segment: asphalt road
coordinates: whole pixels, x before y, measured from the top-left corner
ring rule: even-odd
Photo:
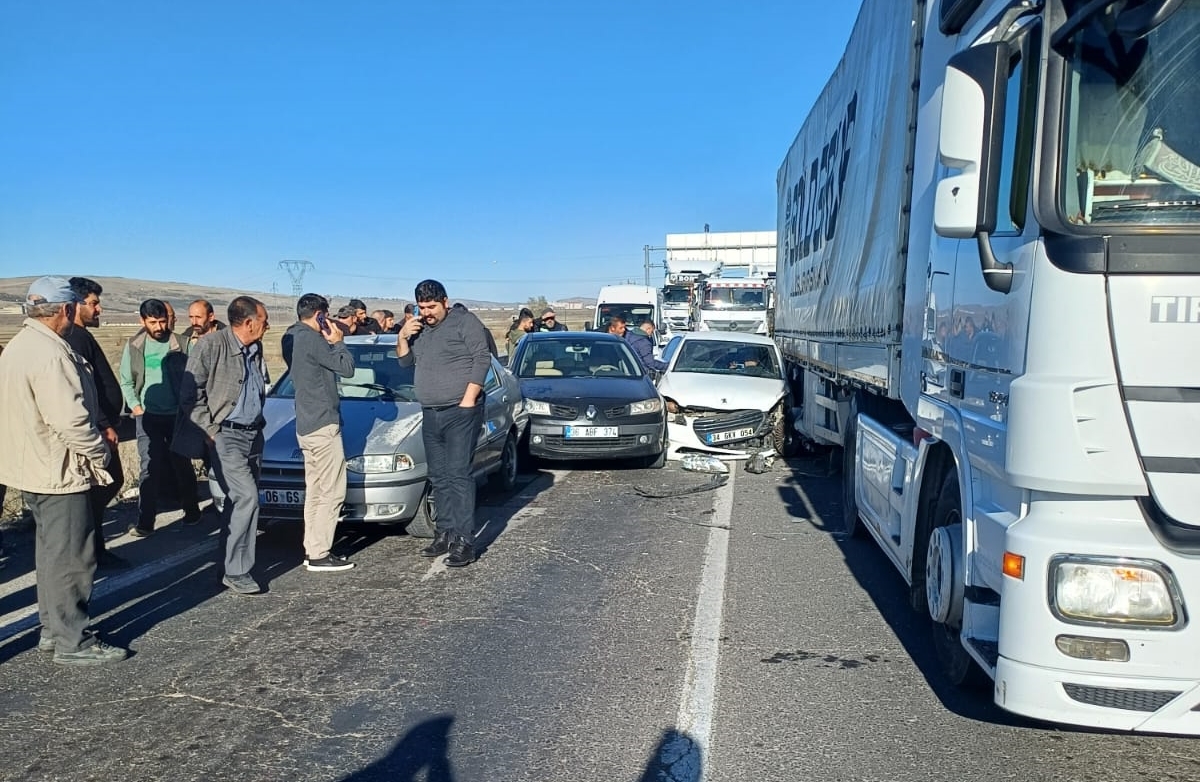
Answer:
[[[268,584],[267,595],[240,598],[220,588],[211,519],[195,529],[180,529],[173,513],[160,518],[163,531],[143,541],[121,536],[123,517],[109,523],[115,548],[139,566],[99,580],[92,610],[99,630],[135,651],[125,663],[88,669],[62,669],[36,650],[29,532],[6,535],[15,552],[0,574],[0,780],[487,780],[655,780],[729,782],[784,780],[1192,780],[1200,778],[1200,746],[1192,740],[1067,730],[1014,718],[991,705],[988,692],[954,690],[941,683],[924,624],[907,609],[900,578],[872,543],[833,536],[824,521],[840,513],[838,487],[822,460],[794,460],[760,476],[738,471],[725,486],[663,499],[640,495],[704,488],[710,477],[670,467],[664,470],[542,470],[506,496],[481,492],[477,518],[485,548],[477,564],[456,572],[415,555],[424,542],[375,529],[344,529],[340,545],[360,566],[339,575],[306,573],[296,526],[271,527],[259,539],[259,574]]]

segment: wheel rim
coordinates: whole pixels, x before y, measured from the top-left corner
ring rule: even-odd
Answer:
[[[517,443],[515,438],[510,434],[506,440],[502,457],[502,461],[501,472],[505,485],[510,486],[515,483],[517,475]]]

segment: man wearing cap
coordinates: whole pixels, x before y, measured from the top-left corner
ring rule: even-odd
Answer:
[[[568,329],[565,324],[558,322],[553,308],[547,308],[542,314],[537,326],[536,331],[546,332],[567,331]]]
[[[54,652],[53,662],[66,665],[93,665],[124,660],[127,650],[108,645],[87,631],[88,610],[96,564],[89,489],[113,481],[106,469],[111,454],[94,422],[101,413],[90,365],[61,338],[73,327],[77,298],[66,278],[44,276],[31,284],[25,304],[27,318],[0,357],[0,434],[6,446],[0,450],[0,483],[20,489],[36,523],[35,563],[38,603],[43,632],[37,648]]]

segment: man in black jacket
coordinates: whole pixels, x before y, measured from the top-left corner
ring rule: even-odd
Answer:
[[[295,429],[305,467],[304,529],[305,567],[312,572],[336,572],[351,569],[356,564],[331,552],[339,516],[346,492],[347,470],[343,445],[339,395],[335,374],[347,378],[354,376],[354,360],[344,344],[342,331],[332,325],[328,317],[329,303],[323,296],[310,293],[300,297],[296,306],[298,321],[287,330],[282,340],[283,353],[295,390]]]
[[[79,302],[76,307],[74,325],[64,338],[71,348],[91,364],[99,402],[99,417],[96,424],[111,453],[107,469],[113,479],[111,485],[93,486],[88,493],[93,524],[97,567],[101,569],[118,569],[128,567],[129,562],[107,550],[102,526],[105,510],[114,497],[118,495],[124,485],[124,476],[118,451],[119,439],[116,428],[119,424],[123,403],[120,384],[105,354],[88,329],[100,326],[102,286],[90,278],[72,277],[68,282]]]
[[[474,561],[474,535],[475,485],[471,470],[474,447],[483,422],[485,396],[483,387],[491,362],[487,330],[478,318],[462,307],[450,307],[445,287],[437,280],[425,280],[416,285],[415,294],[419,316],[404,323],[397,342],[397,355],[401,366],[415,366],[415,392],[422,409],[422,433],[431,485],[437,502],[437,529],[433,542],[420,553],[432,558],[448,552],[446,566],[463,567]]]

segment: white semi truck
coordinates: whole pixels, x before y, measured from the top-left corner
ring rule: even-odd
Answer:
[[[957,684],[986,672],[998,706],[1046,721],[1109,729],[1200,735],[1200,578],[1200,77],[1200,0],[865,0],[847,49],[778,170],[778,250],[775,336],[788,362],[801,435],[842,449],[846,534],[870,534],[904,578],[913,607],[930,617],[934,645],[946,676]]]
[[[734,331],[763,335],[767,334],[767,279],[763,277],[744,277],[740,278],[720,276],[701,280],[697,287],[693,314],[695,331]]]
[[[721,261],[691,260],[667,260],[667,271],[662,289],[663,307],[660,325],[665,336],[694,329],[697,305],[697,292],[700,281],[719,274],[722,267]]]

